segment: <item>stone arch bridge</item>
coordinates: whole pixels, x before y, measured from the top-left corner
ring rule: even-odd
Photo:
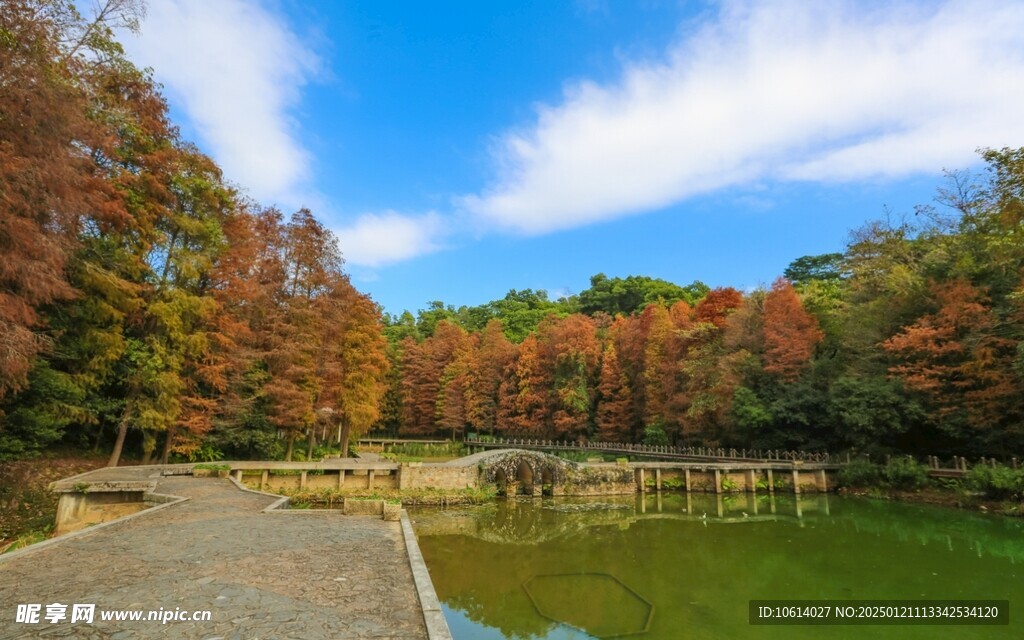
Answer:
[[[481,452],[459,460],[454,464],[477,465],[479,472],[479,486],[494,485],[501,495],[574,495],[632,493],[636,491],[634,473],[629,469],[612,465],[583,465],[541,452],[521,449],[504,449]]]

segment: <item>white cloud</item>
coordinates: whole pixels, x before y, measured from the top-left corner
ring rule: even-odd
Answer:
[[[139,37],[128,34],[123,39],[128,53],[139,65],[153,67],[156,79],[164,85],[171,98],[182,106],[190,124],[210,154],[219,162],[227,177],[249,191],[259,201],[296,207],[304,204],[310,172],[310,156],[296,138],[297,127],[290,113],[300,99],[300,89],[318,69],[318,57],[291,31],[284,20],[258,3],[240,0],[160,0],[149,4]]]
[[[440,240],[447,234],[443,218],[434,212],[421,215],[405,215],[392,211],[362,214],[351,226],[335,229],[344,258],[349,264],[367,267],[379,267],[435,252],[442,248]]]
[[[561,105],[539,105],[536,123],[500,136],[493,150],[498,173],[486,191],[457,199],[460,205],[489,225],[525,233],[544,233],[667,206],[698,194],[764,180],[837,181],[896,178],[973,164],[977,147],[1024,146],[1024,120],[1019,113],[1024,100],[1024,3],[972,1],[891,5],[793,0],[766,3],[726,2],[715,18],[684,37],[661,60],[628,63],[617,83],[604,86],[582,80],[567,87]]]

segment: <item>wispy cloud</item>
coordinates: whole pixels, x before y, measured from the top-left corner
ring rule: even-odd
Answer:
[[[497,170],[489,189],[456,200],[486,225],[531,234],[564,229],[663,207],[702,193],[763,181],[847,181],[895,178],[973,163],[977,146],[1024,146],[1024,119],[1019,116],[1024,99],[1024,4],[980,1],[891,5],[793,0],[782,2],[728,2],[710,21],[689,32],[659,60],[628,62],[617,82],[606,86],[582,80],[567,87],[560,105],[538,105],[536,122],[498,137],[493,154]]]
[[[301,87],[318,71],[318,58],[289,27],[287,21],[259,3],[239,0],[161,0],[150,3],[139,37],[127,35],[123,38],[129,55],[142,66],[150,66],[174,102],[180,105],[203,145],[220,164],[228,178],[242,186],[259,201],[295,207],[309,202],[310,155],[300,142],[291,110],[299,103]]]
[[[335,229],[344,257],[349,264],[372,268],[384,266],[434,252],[442,248],[442,241],[448,232],[444,218],[433,212],[422,215],[405,215],[392,211],[362,214],[351,226]]]

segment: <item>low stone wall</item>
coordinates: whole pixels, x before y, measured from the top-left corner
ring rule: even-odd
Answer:
[[[55,535],[59,535],[118,518],[140,511],[150,506],[144,499],[144,491],[83,492],[62,493],[59,499],[55,519]]]
[[[569,496],[590,496],[632,494],[637,492],[633,471],[625,467],[592,467],[582,466],[574,473],[568,474],[564,481],[552,486],[552,495]]]
[[[401,505],[397,503],[389,503],[383,500],[345,498],[343,502],[343,513],[346,515],[358,515],[381,516],[384,520],[391,521],[398,521],[401,509]]]
[[[429,488],[445,490],[457,490],[469,488],[476,488],[480,486],[480,472],[477,466],[449,466],[442,464],[403,463],[400,467],[398,474],[398,488],[402,489],[423,488]]]

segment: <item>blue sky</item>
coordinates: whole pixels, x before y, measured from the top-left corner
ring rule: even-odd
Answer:
[[[769,283],[797,256],[842,250],[849,231],[887,212],[911,213],[914,205],[930,202],[944,170],[977,166],[977,147],[1024,146],[1024,4],[1000,2],[754,2],[616,1],[302,2],[287,0],[153,0],[139,34],[123,36],[130,57],[153,70],[185,135],[218,160],[228,177],[259,202],[291,210],[307,205],[338,234],[353,281],[392,313],[423,308],[432,300],[471,305],[502,297],[511,288],[546,289],[554,296],[581,291],[596,272],[622,277],[632,274],[750,288]]]

